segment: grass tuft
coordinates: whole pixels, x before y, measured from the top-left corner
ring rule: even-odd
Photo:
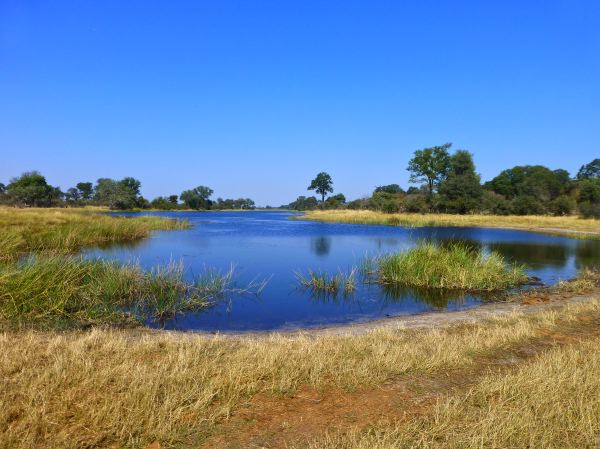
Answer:
[[[331,275],[324,271],[318,272],[311,270],[309,270],[307,275],[303,275],[302,273],[296,272],[296,277],[300,285],[305,289],[309,289],[315,293],[324,293],[336,296],[341,291],[345,294],[350,294],[354,292],[356,288],[356,268],[352,268],[352,270],[348,273],[339,272],[335,274]]]
[[[462,243],[453,243],[446,246],[439,245],[429,242],[424,242],[407,251],[383,256],[377,261],[376,274],[378,282],[385,284],[397,284],[416,287],[429,288],[459,289],[479,291],[489,291],[510,288],[526,283],[528,278],[522,265],[510,265],[497,253],[484,254],[481,250],[475,250]]]

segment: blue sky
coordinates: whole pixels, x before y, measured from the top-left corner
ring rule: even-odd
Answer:
[[[149,198],[176,193],[199,184],[211,186],[218,197],[252,197],[260,204],[280,205],[307,193],[306,187],[317,172],[328,171],[333,177],[335,190],[353,199],[370,193],[374,186],[396,182],[407,188],[407,163],[415,149],[450,142],[475,154],[476,165],[484,180],[513,165],[538,164],[574,171],[600,154],[600,1],[555,0],[541,1],[182,1],[52,1],[0,0],[0,182],[27,170],[40,170],[52,184],[67,188],[79,181],[134,176],[142,181],[142,193]]]

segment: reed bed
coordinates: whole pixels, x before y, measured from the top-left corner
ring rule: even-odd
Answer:
[[[600,219],[586,219],[574,216],[508,216],[433,214],[398,213],[390,214],[366,210],[330,210],[318,211],[309,211],[304,215],[293,218],[345,223],[388,225],[410,227],[435,227],[442,226],[512,228],[566,236],[576,238],[600,239]]]
[[[151,231],[189,229],[190,225],[188,221],[157,217],[144,216],[140,217],[117,217],[99,213],[95,210],[77,209],[22,209],[1,207],[0,212],[0,262],[12,261],[29,252],[60,254],[72,253],[82,248],[134,241],[148,237]]]
[[[255,282],[243,287],[236,286],[233,267],[225,273],[208,268],[191,282],[185,281],[183,265],[173,263],[165,267],[157,267],[148,272],[135,265],[120,265],[115,263],[60,256],[42,257],[31,257],[21,263],[0,265],[0,328],[61,328],[84,327],[94,325],[135,325],[147,319],[161,322],[187,310],[197,310],[209,307],[219,301],[227,299],[230,294],[259,293],[264,287],[263,283]]]
[[[429,242],[422,242],[415,247],[407,251],[382,256],[375,262],[376,270],[375,275],[377,282],[385,284],[396,284],[415,287],[441,289],[459,289],[477,291],[489,291],[507,289],[526,283],[528,279],[523,266],[514,264],[509,264],[497,253],[486,254],[461,243],[452,243],[444,246]]]
[[[531,315],[509,315],[474,324],[424,330],[379,330],[360,335],[315,335],[308,333],[289,336],[274,334],[262,338],[248,337],[233,339],[218,335],[213,337],[151,332],[132,334],[131,330],[93,330],[84,332],[52,333],[22,331],[0,334],[0,448],[60,447],[65,449],[85,447],[121,447],[142,448],[156,440],[164,447],[199,447],[206,435],[215,430],[215,424],[246,403],[249,397],[256,394],[290,394],[303,384],[321,389],[336,388],[347,390],[380,386],[388,380],[402,374],[439,373],[473,366],[479,357],[539,338],[540,332],[554,332],[563,325],[580,323],[579,316],[600,317],[600,301],[565,307],[562,311],[547,311]],[[578,392],[582,405],[599,390],[589,389],[598,377],[594,367],[585,379],[586,357],[597,352],[582,352],[580,374],[573,378],[582,384],[565,391]],[[571,371],[561,374],[558,364],[539,389],[540,397],[561,394],[553,385],[554,374],[558,376],[557,386],[561,387]],[[534,395],[515,409],[532,415],[537,409],[525,410],[534,400]],[[567,419],[555,419],[557,433],[571,425]],[[557,410],[567,411],[575,398]]]

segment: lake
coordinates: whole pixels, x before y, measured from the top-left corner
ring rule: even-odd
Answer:
[[[353,266],[360,266],[365,257],[409,249],[425,238],[437,241],[461,240],[487,251],[496,251],[509,260],[527,265],[528,274],[539,277],[546,285],[574,277],[580,268],[600,264],[600,241],[581,240],[506,229],[439,227],[414,228],[330,223],[290,219],[291,212],[275,211],[244,212],[162,212],[142,214],[188,219],[194,226],[192,230],[156,232],[148,239],[132,244],[93,249],[83,252],[86,257],[138,263],[147,269],[174,261],[183,263],[187,278],[192,279],[209,267],[225,272],[234,264],[237,284],[242,287],[254,280],[268,279],[268,283],[259,295],[234,293],[209,309],[180,315],[161,324],[168,329],[214,331],[286,330],[365,321],[406,314],[462,309],[476,306],[491,299],[457,292],[421,291],[405,288],[392,288],[358,282],[356,291],[349,295],[316,295],[300,288],[295,273],[307,273],[308,269],[330,273],[349,272]],[[134,216],[139,214],[127,213],[122,215]],[[150,327],[159,323],[149,322]]]

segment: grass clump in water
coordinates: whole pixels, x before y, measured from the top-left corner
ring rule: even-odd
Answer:
[[[229,292],[238,293],[262,289],[262,284],[254,283],[244,288],[235,288],[233,270],[223,273],[213,270],[203,274],[191,282],[185,281],[183,265],[174,263],[146,272],[136,265],[120,265],[112,262],[84,260],[77,258],[53,256],[49,257],[31,257],[20,263],[0,265],[0,327],[21,328],[25,327],[52,328],[86,327],[92,325],[132,325],[150,319],[161,322],[187,310],[197,310],[209,307],[225,297]]]
[[[301,273],[297,272],[296,277],[299,283],[303,288],[308,289],[316,293],[322,293],[336,295],[341,291],[345,294],[350,294],[354,292],[356,288],[356,269],[352,267],[352,270],[348,273],[339,272],[333,275],[327,273],[322,271],[318,272],[311,270],[309,270],[306,276]]]
[[[494,252],[487,254],[461,243],[455,243],[445,246],[438,245],[430,242],[423,242],[416,247],[404,252],[383,256],[377,262],[376,273],[377,281],[386,284],[398,284],[417,287],[432,288],[461,289],[479,291],[486,291],[499,290],[514,287],[525,283],[528,279],[523,266],[508,263],[498,254]]]

